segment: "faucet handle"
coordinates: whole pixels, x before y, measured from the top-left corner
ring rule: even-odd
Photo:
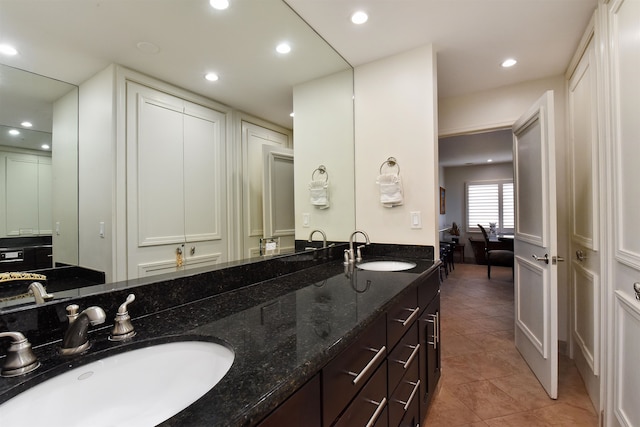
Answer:
[[[119,315],[123,315],[128,313],[128,304],[129,304],[135,300],[135,295],[133,294],[129,294],[126,299],[124,303],[121,304],[118,310],[117,314]]]
[[[114,325],[110,335],[109,340],[114,341],[121,341],[133,337],[136,333],[130,319],[128,312],[128,305],[135,300],[135,294],[129,294],[124,303],[120,305],[114,321]]]
[[[8,350],[5,362],[0,372],[0,376],[5,377],[12,377],[25,374],[38,368],[40,364],[32,350],[31,345],[22,333],[18,332],[1,332],[0,338],[7,337],[13,339]]]
[[[71,304],[66,307],[68,322],[69,320],[69,325],[73,323],[73,321],[75,321],[79,314],[78,312],[79,310],[79,305],[75,304]]]
[[[360,245],[358,246],[357,247],[357,253],[356,262],[361,262],[362,260],[362,254],[361,249],[366,245]]]

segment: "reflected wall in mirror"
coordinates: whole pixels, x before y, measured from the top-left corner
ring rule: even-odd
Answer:
[[[323,229],[331,239],[344,241],[355,225],[355,205],[353,197],[353,71],[349,64],[337,53],[282,0],[235,0],[227,12],[212,11],[207,0],[174,0],[126,2],[101,2],[98,7],[83,0],[63,0],[51,3],[29,0],[3,0],[0,4],[2,30],[22,45],[21,54],[11,58],[0,58],[6,64],[71,82],[79,86],[80,117],[87,118],[85,107],[92,107],[95,122],[84,121],[69,113],[63,129],[53,131],[52,175],[57,175],[57,136],[78,127],[82,130],[78,144],[85,157],[64,156],[63,171],[76,170],[68,166],[78,157],[81,168],[95,179],[95,184],[81,182],[62,194],[75,201],[64,200],[53,188],[53,211],[60,200],[61,207],[79,206],[88,214],[77,218],[80,253],[78,264],[105,272],[109,282],[128,279],[126,143],[125,78],[119,74],[120,66],[158,82],[160,87],[170,85],[212,104],[222,105],[226,119],[226,205],[227,260],[236,260],[247,256],[244,218],[243,181],[248,172],[242,162],[241,122],[248,122],[293,131],[294,163],[301,166],[295,173],[295,238],[307,240],[310,230]],[[313,216],[308,228],[303,227],[300,213],[308,211],[308,186],[312,167],[318,167],[318,146],[332,179],[332,207],[321,215]],[[292,55],[284,57],[273,52],[274,42],[283,39],[293,42]],[[201,78],[212,65],[220,72],[221,79],[213,85]],[[67,236],[72,220],[60,220],[61,236]],[[58,219],[52,219],[54,253],[58,253],[56,226]],[[294,119],[288,116],[294,107],[300,110]],[[160,49],[154,53],[145,50],[155,44]],[[94,173],[96,168],[106,170],[105,176]],[[337,101],[327,102],[330,94],[337,95]],[[293,105],[294,86],[298,94]],[[315,101],[314,94],[324,96]],[[141,46],[140,33],[145,37]]]
[[[53,254],[35,262],[25,257],[0,264],[1,271],[9,271],[52,267],[53,263],[77,264],[78,260],[77,136],[78,120],[78,90],[77,86],[0,64],[0,247],[9,250],[53,245]]]

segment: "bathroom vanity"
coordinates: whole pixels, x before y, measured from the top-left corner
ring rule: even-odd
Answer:
[[[233,365],[216,386],[188,407],[165,421],[162,425],[253,426],[297,425],[314,426],[368,425],[385,426],[416,425],[423,419],[440,374],[439,311],[439,261],[433,261],[433,248],[392,245],[373,245],[365,250],[365,259],[409,260],[417,264],[412,269],[397,272],[369,271],[342,265],[342,248],[339,244],[332,253],[320,250],[244,263],[232,263],[217,269],[158,278],[153,281],[111,285],[111,290],[69,300],[0,314],[0,330],[21,331],[30,341],[42,366],[23,377],[0,378],[0,403],[8,400],[36,383],[43,382],[65,370],[95,361],[115,353],[166,342],[189,340],[221,342],[235,353]],[[79,305],[81,310],[91,305],[100,305],[107,312],[107,322],[89,333],[92,347],[84,354],[63,359],[57,352],[66,324],[65,306],[73,302]],[[112,342],[108,338],[116,311],[129,293],[135,293],[136,299],[128,308],[136,334],[130,341]]]

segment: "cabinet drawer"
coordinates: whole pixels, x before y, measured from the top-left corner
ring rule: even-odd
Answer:
[[[389,391],[392,392],[397,386],[401,379],[412,366],[419,364],[419,358],[420,346],[418,342],[418,323],[415,321],[409,330],[389,355],[388,360],[388,373]]]
[[[323,395],[323,426],[330,426],[333,422],[373,374],[381,363],[386,359],[387,351],[385,344],[385,316],[380,316],[356,341],[336,357],[322,370]],[[386,368],[385,371],[385,391],[386,389]]]
[[[388,402],[387,400],[386,361],[376,372],[368,383],[364,387],[337,422],[334,427],[375,426],[377,427],[388,426],[388,419],[387,410]]]
[[[394,392],[391,395],[389,402],[389,424],[392,426],[398,426],[405,415],[412,409],[414,409],[414,404],[420,401],[420,385],[418,363],[412,363],[409,369]]]
[[[387,347],[391,350],[411,326],[414,321],[418,316],[420,310],[417,301],[417,292],[414,288],[405,293],[402,297],[400,301],[387,312]]]

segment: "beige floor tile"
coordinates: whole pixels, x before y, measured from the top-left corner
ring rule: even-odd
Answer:
[[[456,397],[467,407],[483,420],[494,418],[524,411],[526,408],[521,404],[487,380],[459,385],[455,390]]]
[[[598,427],[598,420],[597,416],[586,409],[563,403],[559,403],[557,404],[538,409],[532,412],[534,414],[548,423],[554,426],[573,427]]]
[[[524,412],[487,420],[486,423],[491,427],[552,427],[552,425],[547,423],[530,412]]]

